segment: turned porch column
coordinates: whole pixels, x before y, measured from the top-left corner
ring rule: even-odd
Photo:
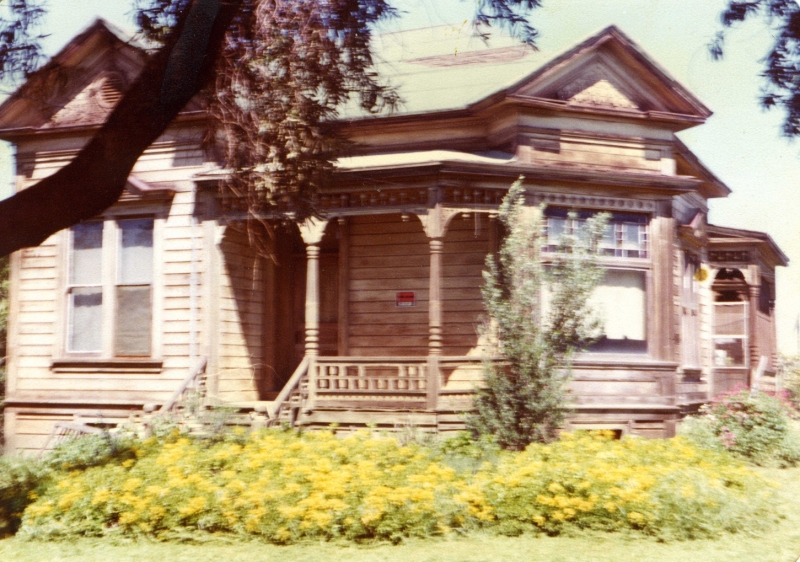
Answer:
[[[320,244],[328,222],[315,219],[310,219],[299,227],[302,238],[306,245],[307,260],[306,281],[305,312],[305,355],[312,358],[319,356],[319,266]]]
[[[441,280],[442,276],[442,256],[447,219],[451,217],[436,203],[423,215],[419,215],[429,242],[430,256],[428,309],[429,307],[429,335],[427,375],[427,410],[435,410],[437,406],[441,375],[439,365],[439,359],[442,354],[443,340]]]
[[[752,283],[749,287],[749,311],[748,324],[749,336],[748,340],[749,354],[749,366],[750,370],[749,383],[751,387],[755,381],[753,380],[760,361],[760,353],[758,337],[758,312],[760,292],[760,286]]]
[[[430,253],[429,307],[429,355],[438,356],[442,354],[442,315],[441,292],[442,262],[442,254],[444,242],[441,237],[429,239]]]

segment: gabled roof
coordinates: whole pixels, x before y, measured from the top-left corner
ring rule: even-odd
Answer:
[[[703,122],[712,113],[702,102],[681,85],[615,26],[610,26],[562,54],[534,51],[506,37],[495,38],[490,46],[452,28],[442,27],[400,32],[376,37],[375,47],[378,71],[397,87],[403,102],[394,115],[405,117],[443,112],[470,112],[509,100],[555,110],[609,112],[628,117],[668,120],[681,124],[677,129]],[[351,104],[340,113],[343,119],[376,118]]]
[[[771,237],[766,232],[755,231],[737,228],[725,227],[709,224],[708,230],[710,249],[721,248],[728,246],[749,246],[759,249],[766,258],[768,262],[772,266],[788,266],[790,260]]]
[[[639,46],[615,26],[610,26],[549,62],[508,90],[507,95],[515,97],[541,99],[564,102],[568,106],[602,106],[602,101],[607,101],[606,107],[618,109],[646,112],[654,116],[665,115],[683,116],[700,122],[711,116],[711,111],[697,98],[643,51]],[[592,102],[593,98],[601,102]]]
[[[0,106],[0,138],[10,138],[20,133],[77,127],[98,126],[104,122],[118,100],[139,74],[147,57],[148,45],[130,36],[124,31],[99,17],[82,32],[75,37],[42,67],[31,75],[25,83]],[[183,112],[202,109],[194,99]]]
[[[125,33],[102,19],[98,19],[73,39],[43,67],[31,75],[25,83],[0,106],[0,132],[22,129],[34,129],[44,126],[60,111],[103,74],[114,73],[116,87],[127,87],[137,74],[144,62],[145,52],[142,45],[123,39]],[[103,108],[102,117],[98,115],[96,120],[101,123],[110,108]]]

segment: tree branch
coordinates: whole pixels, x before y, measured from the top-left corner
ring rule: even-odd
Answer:
[[[227,29],[240,6],[239,0],[193,0],[162,48],[149,59],[142,71],[102,127],[71,162],[54,174],[0,203],[0,256],[22,248],[38,245],[55,232],[96,215],[115,203],[121,195],[131,170],[142,153],[159,137],[192,97],[206,85],[214,75],[214,67],[222,47]]]

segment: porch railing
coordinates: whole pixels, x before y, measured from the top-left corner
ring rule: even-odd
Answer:
[[[206,376],[207,358],[204,357],[199,359],[182,383],[175,391],[168,401],[162,405],[158,412],[160,414],[164,414],[174,409],[179,402],[185,399],[193,392],[197,394],[200,401],[205,400],[206,388]]]
[[[310,361],[308,375],[308,392],[306,409],[323,408],[401,409],[408,410],[435,410],[440,404],[440,399],[444,398],[446,402],[464,402],[467,407],[474,390],[470,388],[451,389],[447,387],[447,376],[458,368],[479,368],[485,358],[460,356],[417,356],[413,357],[318,357]]]
[[[305,356],[279,394],[268,409],[269,420],[267,424],[272,426],[284,423],[293,426],[296,419],[305,404],[308,392],[307,388],[308,382],[307,377],[310,358]]]

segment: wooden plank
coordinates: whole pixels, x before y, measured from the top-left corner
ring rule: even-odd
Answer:
[[[473,298],[471,299],[445,299],[443,303],[443,308],[446,315],[449,312],[470,312],[481,313],[485,311],[482,300],[478,298]]]
[[[391,336],[356,336],[351,333],[350,338],[351,348],[367,348],[374,347],[378,348],[387,347],[427,347],[428,341],[428,335],[406,335],[400,338]]]
[[[401,263],[399,263],[397,257],[381,255],[358,257],[351,252],[350,261],[352,270],[363,269],[374,269],[402,267],[418,267],[427,269],[429,265],[429,259],[427,246],[426,244],[424,251],[415,254],[404,256]],[[455,264],[459,266],[464,264]]]
[[[367,246],[351,246],[351,257],[356,258],[376,257],[385,256],[393,256],[400,257],[426,255],[428,252],[428,245],[426,241],[425,243],[411,243],[395,245]],[[407,265],[403,259],[399,261],[395,260],[395,265]]]
[[[387,266],[383,267],[353,268],[351,272],[351,279],[356,280],[385,279],[422,277],[427,279],[427,261],[425,264],[393,267]],[[482,277],[483,265],[474,265],[458,266],[454,265],[443,269],[443,278],[463,278],[468,277],[477,279],[482,281]]]
[[[424,346],[394,347],[390,345],[359,348],[351,345],[350,356],[355,357],[394,356],[401,357],[416,357],[425,358],[428,354],[427,342]]]
[[[46,300],[44,301],[27,301],[20,303],[19,313],[22,314],[34,312],[55,312],[55,304],[54,300]]]
[[[51,302],[55,300],[55,292],[52,290],[34,290],[28,287],[19,287],[18,291],[19,301],[22,302],[45,302],[49,301]]]
[[[468,253],[461,252],[457,253],[443,253],[442,258],[442,262],[445,268],[452,266],[477,265],[484,266],[485,264],[485,256],[477,253]]]
[[[22,283],[27,283],[33,280],[40,280],[44,279],[53,280],[55,279],[56,272],[54,267],[43,267],[41,268],[24,268],[20,270],[20,279]]]
[[[408,323],[421,324],[427,324],[428,316],[426,312],[417,310],[417,307],[402,308],[392,307],[397,310],[397,314],[387,314],[383,312],[350,314],[350,326],[361,325],[392,324],[404,324]]]
[[[396,299],[396,293],[406,289],[403,285],[403,280],[398,280],[397,288],[393,290],[370,290],[350,291],[350,303],[363,302],[385,302],[390,303],[395,307]],[[416,301],[428,301],[428,289],[422,290],[416,289]]]
[[[418,218],[415,217],[406,222],[400,221],[390,221],[378,223],[364,223],[359,221],[360,217],[350,217],[351,225],[351,234],[355,237],[362,239],[375,235],[397,234],[402,235],[415,234],[422,233],[422,226]]]
[[[55,311],[39,312],[29,312],[20,312],[18,319],[19,325],[30,323],[52,323],[56,321],[56,316]]]
[[[51,277],[46,279],[28,279],[20,282],[20,289],[23,291],[43,291],[47,290],[50,291],[55,290],[56,286],[55,279]]]
[[[147,378],[140,376],[130,377],[114,374],[116,375],[87,379],[82,379],[71,376],[55,378],[25,378],[18,380],[18,388],[19,392],[28,391],[58,391],[64,393],[83,393],[88,391],[92,393],[134,391],[140,394],[155,391],[172,391],[175,387],[175,381],[161,379]]]
[[[351,314],[369,313],[385,313],[389,314],[393,313],[400,314],[425,313],[427,316],[427,309],[428,307],[427,300],[421,300],[417,298],[416,306],[406,308],[396,307],[394,297],[391,301],[387,300],[383,301],[367,302],[357,302],[351,301],[350,306],[350,310]]]
[[[429,284],[429,278],[407,277],[402,277],[399,275],[394,278],[376,279],[354,280],[350,282],[350,292],[355,292],[379,290],[394,290],[395,292],[399,290],[423,290],[427,291]]]
[[[56,260],[54,254],[53,256],[43,257],[24,257],[21,261],[20,270],[44,268],[52,269],[56,269]]]
[[[444,331],[445,337],[464,335],[476,337],[478,333],[478,322],[462,323],[449,323],[445,322],[444,327]]]
[[[17,357],[30,356],[42,356],[52,358],[53,356],[53,345],[43,344],[45,345],[18,345],[17,350]]]
[[[53,322],[47,323],[23,323],[18,328],[18,333],[23,334],[33,334],[46,335],[50,336],[53,335],[54,329]]]
[[[349,337],[354,338],[361,336],[407,336],[419,336],[427,338],[428,332],[428,324],[425,322],[414,324],[406,324],[368,325],[351,325],[349,331]]]
[[[427,244],[427,237],[419,226],[416,231],[405,233],[379,233],[364,235],[353,234],[351,240],[352,247],[378,246],[385,246],[387,247],[396,245],[419,244]]]

